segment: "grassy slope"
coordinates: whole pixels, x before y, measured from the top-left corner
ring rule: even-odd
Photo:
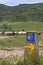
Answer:
[[[0,22],[0,31],[4,29],[5,31],[8,30],[43,30],[43,22],[14,22],[16,23],[12,22],[11,23],[9,22]],[[3,26],[3,24],[7,24],[5,25],[10,27],[6,27],[8,28],[6,30]]]

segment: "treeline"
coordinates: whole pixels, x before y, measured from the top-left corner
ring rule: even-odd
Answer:
[[[38,3],[36,4],[21,4],[17,6],[8,6],[1,4],[0,5],[0,23],[2,21],[15,22],[17,21],[18,23],[18,21],[23,22],[36,21],[38,21],[43,22],[43,3]]]

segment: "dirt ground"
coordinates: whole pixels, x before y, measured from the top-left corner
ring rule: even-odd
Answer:
[[[15,49],[11,51],[1,50],[0,51],[0,58],[3,58],[9,56],[9,55],[20,56],[24,55],[24,49],[23,48],[15,47]],[[39,50],[39,54],[42,54],[43,55],[42,51],[43,53],[43,50]]]
[[[10,55],[19,56],[25,55],[24,54],[24,49],[18,47],[13,50],[12,51],[0,50],[0,58],[6,57]]]

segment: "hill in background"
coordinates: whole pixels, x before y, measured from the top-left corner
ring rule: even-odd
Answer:
[[[22,22],[21,21],[29,22],[27,21],[39,21],[43,22],[43,3],[38,3],[36,4],[21,4],[17,6],[8,6],[1,4],[0,5],[0,21],[10,21],[14,22],[18,21]]]

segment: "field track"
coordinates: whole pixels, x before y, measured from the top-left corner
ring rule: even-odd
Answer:
[[[0,50],[0,58],[6,57],[10,55],[11,55],[14,56],[12,55],[17,56],[22,56],[24,53],[24,49],[17,47],[15,47],[14,50],[10,51],[2,50]]]
[[[20,47],[15,47],[15,49],[11,51],[1,50],[0,51],[0,58],[6,57],[10,55],[11,55],[14,56],[12,55],[16,56],[20,56],[24,55],[24,49]],[[43,52],[43,50],[39,50],[39,54],[40,56],[41,52]],[[43,53],[41,54],[43,55]]]

